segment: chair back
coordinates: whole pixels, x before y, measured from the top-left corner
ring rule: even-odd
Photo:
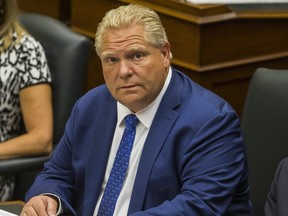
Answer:
[[[251,190],[251,198],[255,213],[256,216],[264,215],[264,206],[274,175],[275,171],[280,160],[288,155],[288,74],[288,70],[281,70],[262,68],[258,68],[253,76],[249,85],[248,93],[246,98],[241,120],[243,132],[247,150],[249,170],[250,175],[249,182]]]
[[[66,122],[73,106],[76,101],[84,92],[89,56],[92,43],[88,38],[73,31],[63,23],[51,17],[33,13],[22,13],[19,17],[19,22],[32,36],[40,42],[44,49],[52,76],[53,111],[54,121],[54,138],[53,142],[56,146],[63,134]],[[25,193],[29,189],[33,182],[36,174],[42,169],[45,162],[50,158],[48,154],[43,156],[35,156],[3,160],[0,163],[0,173],[4,175],[9,174],[15,175],[15,189],[13,197],[14,200],[24,200]]]
[[[31,35],[41,43],[45,51],[48,63],[52,76],[54,124],[54,144],[58,143],[64,131],[65,124],[70,114],[71,109],[76,101],[83,93],[85,85],[87,71],[88,59],[91,47],[91,43],[88,38],[73,31],[63,23],[51,17],[43,15],[31,13],[21,13],[19,19],[21,24]]]

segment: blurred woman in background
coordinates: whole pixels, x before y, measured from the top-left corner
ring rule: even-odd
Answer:
[[[48,154],[52,149],[52,110],[51,75],[49,71],[44,51],[41,45],[21,27],[17,20],[18,9],[16,0],[0,0],[0,164],[2,159],[43,154]],[[14,180],[13,176],[0,176],[0,201],[5,201],[12,198],[14,186]]]

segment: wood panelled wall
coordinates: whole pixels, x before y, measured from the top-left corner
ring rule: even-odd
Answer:
[[[64,22],[69,24],[71,20],[71,0],[43,0],[39,1],[35,0],[18,0],[18,4],[20,9],[27,12],[35,12],[51,16]]]
[[[259,10],[255,9],[237,10],[224,5],[195,5],[174,0],[68,0],[19,0],[20,8],[25,11],[34,11],[52,16],[71,24],[72,29],[87,36],[93,40],[97,25],[101,20],[107,10],[114,8],[122,4],[135,3],[150,7],[157,11],[167,32],[173,55],[172,63],[174,67],[180,69],[197,82],[223,97],[233,106],[241,117],[245,98],[250,79],[256,69],[262,67],[288,69],[288,11],[282,10]],[[101,70],[101,64],[94,50],[91,57],[87,79],[86,91],[104,82]]]

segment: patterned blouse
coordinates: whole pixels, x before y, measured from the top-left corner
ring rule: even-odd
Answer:
[[[15,31],[13,34],[13,43],[8,49],[0,53],[0,143],[7,140],[20,135],[23,130],[23,120],[21,112],[19,97],[19,92],[24,88],[41,83],[51,83],[51,75],[47,63],[43,48],[35,39],[26,33],[23,33],[23,37],[20,42],[16,44],[18,35]],[[0,200],[6,200],[10,198],[14,187],[13,177],[0,176]],[[0,47],[3,46],[2,38],[0,38]]]

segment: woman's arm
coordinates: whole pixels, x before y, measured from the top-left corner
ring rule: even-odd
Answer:
[[[25,88],[20,91],[20,101],[25,127],[27,133],[1,143],[0,148],[0,158],[6,158],[22,156],[45,154],[49,153],[52,149],[53,127],[52,99],[51,84],[44,84],[39,84],[31,86]]]

